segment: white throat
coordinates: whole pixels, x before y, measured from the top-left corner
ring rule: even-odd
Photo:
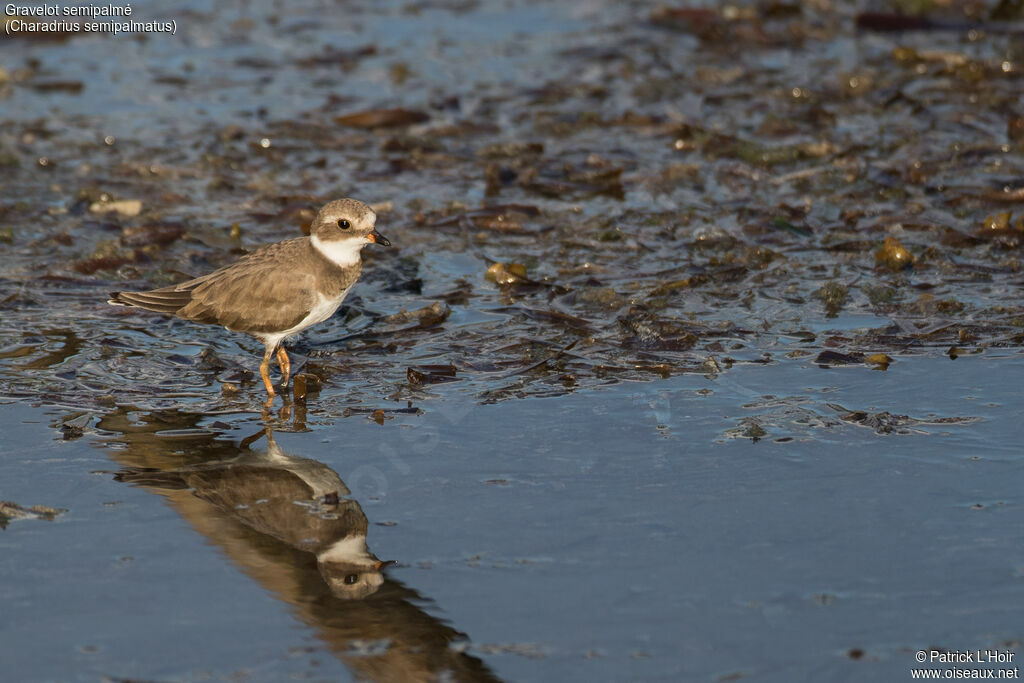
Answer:
[[[375,560],[370,555],[366,543],[366,535],[353,535],[339,540],[317,555],[320,562],[329,561],[353,563],[353,564],[363,562],[371,563]]]
[[[369,241],[363,238],[354,238],[324,242],[320,240],[318,236],[314,235],[311,238],[311,244],[318,252],[338,266],[344,268],[359,263],[361,250]]]

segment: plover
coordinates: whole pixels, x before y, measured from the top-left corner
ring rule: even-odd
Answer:
[[[167,314],[195,322],[221,325],[230,331],[244,332],[263,342],[266,349],[259,369],[270,399],[275,393],[269,374],[270,360],[275,354],[282,374],[281,386],[287,388],[290,377],[290,360],[282,344],[285,339],[333,316],[361,272],[361,249],[371,242],[389,247],[391,243],[375,229],[376,214],[369,206],[355,199],[347,198],[329,202],[321,208],[311,226],[310,235],[265,246],[214,272],[179,284],[144,292],[113,292],[108,304],[132,306]]]

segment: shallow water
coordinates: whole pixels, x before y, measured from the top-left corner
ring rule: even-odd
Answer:
[[[94,420],[89,437],[65,442],[52,429],[60,413],[16,404],[3,406],[4,421],[19,440],[4,446],[5,494],[26,501],[57,501],[71,510],[52,521],[14,521],[4,533],[5,650],[9,669],[21,680],[94,680],[98,675],[183,680],[236,676],[272,681],[292,675],[333,678],[349,673],[392,680],[408,667],[437,674],[439,662],[469,678],[536,680],[709,679],[734,674],[769,680],[820,677],[836,680],[892,679],[906,675],[914,651],[926,645],[955,648],[1015,647],[1021,569],[1018,422],[1014,390],[978,385],[977,376],[995,368],[1020,371],[1020,357],[920,360],[880,373],[866,369],[826,371],[796,361],[751,369],[739,381],[688,376],[648,384],[620,384],[578,395],[478,406],[456,392],[446,392],[381,425],[361,414],[303,433],[275,432],[279,448],[289,456],[314,459],[339,475],[368,518],[367,544],[376,557],[395,559],[380,590],[356,609],[326,592],[309,554],[241,523],[203,488],[167,490],[152,475],[238,459],[240,439],[261,428],[259,418],[117,411]],[[921,416],[956,413],[978,419],[968,425],[918,425],[899,436],[840,421],[827,403],[884,410],[913,401]],[[947,390],[922,402],[912,377],[942,371]],[[754,418],[769,433],[759,441],[729,436],[738,424]],[[136,487],[101,472],[150,472]],[[404,653],[412,644],[433,649],[429,658]],[[256,461],[267,448],[261,440],[243,457]]]
[[[0,514],[0,646],[5,676],[17,681],[114,680],[904,680],[921,648],[1018,650],[1023,571],[1019,408],[1024,309],[1019,305],[1022,177],[1018,24],[991,22],[958,2],[933,17],[955,28],[909,32],[857,31],[858,3],[660,11],[644,3],[501,2],[305,3],[135,3],[137,18],[175,18],[179,35],[0,38],[0,494]],[[366,249],[364,274],[338,315],[290,342],[297,374],[309,393],[263,406],[256,343],[239,335],[105,304],[109,291],[165,285],[225,264],[260,244],[298,235],[322,201],[347,194],[376,204],[392,249]],[[365,128],[366,113],[397,108],[405,123]],[[140,200],[136,214],[112,200]]]

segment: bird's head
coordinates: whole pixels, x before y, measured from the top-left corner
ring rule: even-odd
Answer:
[[[375,229],[376,214],[366,203],[350,198],[330,201],[320,209],[310,228],[310,237],[313,247],[323,255],[340,267],[350,266],[358,262],[361,249],[368,244],[374,243],[390,247],[390,242]]]

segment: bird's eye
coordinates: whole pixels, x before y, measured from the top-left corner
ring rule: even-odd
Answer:
[[[357,583],[359,579],[359,574],[349,574],[344,577],[344,583],[347,585],[351,585]]]
[[[346,219],[338,219],[337,224],[341,229],[348,230],[351,226],[350,222]]]

